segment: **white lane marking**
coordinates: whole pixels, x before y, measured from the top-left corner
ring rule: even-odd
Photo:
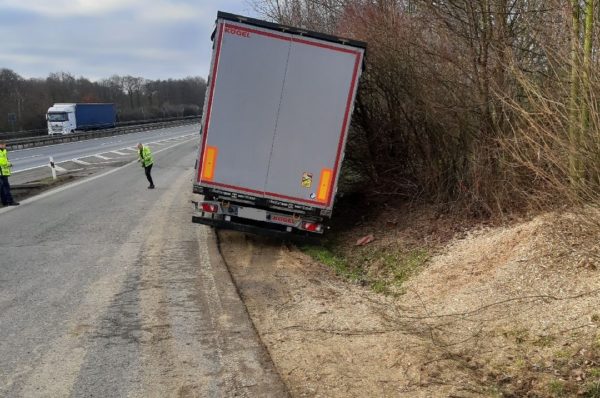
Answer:
[[[191,137],[200,136],[197,131],[186,131],[184,135],[177,138],[181,139],[185,139]],[[45,164],[40,165],[18,170],[13,171],[13,175],[14,174],[48,166]],[[103,155],[95,154],[89,154],[81,157],[98,157],[104,160],[114,160],[111,158],[99,157]],[[155,145],[166,145],[165,139],[160,141],[152,141],[147,144]],[[95,162],[92,164],[109,164],[112,162]],[[54,163],[62,163],[70,161],[73,161],[73,159],[69,159]],[[89,140],[86,141],[91,141],[101,139],[99,138],[95,139]],[[36,148],[32,148],[30,149],[25,149],[27,150],[38,149]],[[56,144],[59,145],[67,145],[68,143],[63,144]],[[85,142],[84,140],[79,142]],[[25,151],[24,149],[19,151]],[[100,153],[106,153],[105,151]],[[137,152],[137,149],[134,150]]]
[[[96,162],[89,164],[92,166],[103,165],[107,164],[108,165],[117,163],[121,163],[121,161],[117,160],[114,160],[110,161],[102,161]]]
[[[91,155],[93,156],[100,159],[105,160],[112,160],[112,158],[107,157],[97,154],[95,155]]]
[[[36,202],[44,198],[87,183],[119,171],[132,165],[137,164],[137,159],[124,165],[95,176],[69,184],[48,191],[24,200],[20,202],[22,206],[12,206],[0,208],[0,214],[20,208],[24,205]],[[157,154],[193,140],[191,137],[190,139],[176,143],[168,147],[162,148],[153,153]]]
[[[100,137],[87,140],[83,140],[71,142],[61,143],[43,146],[13,150],[11,152],[13,155],[17,153],[36,150],[39,150],[40,148],[55,147],[66,145],[70,145],[80,143],[92,142],[100,140],[107,138],[108,137]],[[132,138],[133,136],[144,135],[142,134],[150,135],[147,131],[145,132],[135,132],[127,134],[128,138]],[[155,138],[159,138],[157,136],[167,134],[162,132],[156,133],[157,132],[165,129],[149,130],[157,134],[152,134]],[[177,133],[183,133],[186,137],[186,133],[196,134],[198,134],[198,130],[193,130],[191,131],[183,131]],[[39,156],[45,156],[44,154]]]
[[[84,165],[89,165],[93,164],[79,159],[72,159],[71,161],[78,164],[86,166]]]
[[[57,164],[55,162],[54,166],[55,170],[59,172],[66,172],[67,170],[61,167]],[[50,167],[49,165],[48,167]]]
[[[124,150],[129,150],[135,152],[139,151],[138,150],[137,148],[133,147],[126,147],[128,148],[124,148]]]
[[[117,155],[124,156],[130,155],[129,154],[115,150],[113,151],[111,151],[109,152]]]
[[[28,156],[19,158],[14,158],[11,160],[15,161],[19,161],[21,160],[35,158],[45,156],[41,154],[39,154],[37,155]]]

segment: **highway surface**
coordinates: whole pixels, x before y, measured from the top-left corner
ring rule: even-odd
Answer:
[[[211,229],[191,223],[191,184],[198,139],[194,136],[155,151],[156,162],[153,174],[157,188],[149,191],[140,165],[132,163],[23,201],[21,206],[0,208],[0,397],[177,397],[286,396],[287,392],[255,332],[242,301],[218,252]]]
[[[187,135],[198,135],[200,130],[200,124],[187,125],[114,136],[54,145],[21,150],[16,150],[10,151],[9,157],[13,165],[13,172],[18,172],[27,170],[38,167],[47,166],[49,162],[49,156],[53,157],[55,163],[91,156],[102,154],[113,151],[127,150],[127,148],[134,149],[140,141],[145,144],[159,142]]]

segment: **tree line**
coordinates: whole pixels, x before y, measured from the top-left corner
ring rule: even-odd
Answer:
[[[96,82],[83,77],[76,77],[66,72],[52,73],[46,78],[23,78],[11,69],[0,69],[0,131],[43,129],[46,125],[45,115],[49,107],[56,103],[82,103],[107,102],[116,104],[118,121],[125,121],[184,116],[201,115],[206,87],[206,81],[200,77],[189,77],[182,79],[150,80],[139,77],[116,75]]]
[[[553,206],[566,201],[597,203],[600,190],[600,120],[596,93],[600,91],[598,45],[599,30],[594,20],[599,11],[595,0],[253,0],[254,8],[264,17],[280,23],[367,41],[366,68],[361,79],[347,155],[346,169],[360,176],[365,186],[385,197],[407,198],[431,202],[446,208],[458,207],[478,216],[491,216],[515,210]]]

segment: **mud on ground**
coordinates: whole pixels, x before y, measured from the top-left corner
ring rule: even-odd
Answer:
[[[440,239],[430,258],[404,282],[402,294],[388,296],[373,291],[372,286],[349,282],[291,246],[233,232],[220,232],[221,250],[258,331],[293,396],[329,397],[390,396],[413,397],[458,397],[503,396],[523,397],[600,396],[600,289],[598,229],[571,215],[545,215],[509,226],[478,228],[456,233],[452,239]],[[386,235],[386,246],[409,232]]]

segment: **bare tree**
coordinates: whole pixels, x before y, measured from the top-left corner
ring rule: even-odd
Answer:
[[[9,69],[0,69],[0,115],[4,115],[0,120],[0,131],[5,131],[11,128],[7,115],[14,114],[17,120],[17,128],[30,129],[46,127],[45,115],[47,110],[54,102],[107,102],[116,103],[119,120],[135,120],[145,118],[157,118],[184,115],[198,115],[203,104],[206,81],[198,77],[160,81],[153,81],[138,77],[115,75],[97,82],[81,77],[76,78],[72,75],[64,72],[54,73],[43,79],[25,79]]]

